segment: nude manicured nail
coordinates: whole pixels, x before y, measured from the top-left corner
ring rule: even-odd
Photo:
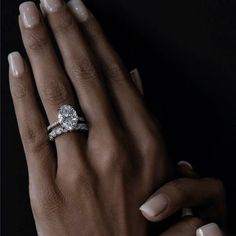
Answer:
[[[63,5],[63,1],[61,0],[41,0],[41,2],[43,6],[47,12],[51,12],[52,13],[58,11]]]
[[[40,23],[40,17],[39,12],[34,2],[25,2],[21,4],[19,8],[23,23],[25,28],[31,28]]]
[[[19,52],[12,52],[14,53],[9,54],[8,58],[10,70],[11,74],[15,77],[20,77],[24,72],[24,63],[22,58]]]
[[[136,68],[130,72],[131,77],[133,81],[139,90],[142,95],[144,95],[143,87],[141,77],[138,69]]]
[[[152,217],[159,215],[161,213],[167,208],[168,204],[168,200],[166,196],[162,194],[158,194],[150,199],[140,207],[140,210],[146,215]]]
[[[182,218],[188,216],[193,216],[193,212],[191,208],[183,208],[182,213]]]
[[[179,161],[178,164],[180,167],[181,165],[184,166],[182,165],[187,166],[192,169],[193,169],[192,165],[188,162],[186,161]]]
[[[211,224],[208,224],[198,229],[196,233],[196,236],[223,236],[223,235],[220,229],[217,224],[213,223],[209,223]]]
[[[80,22],[86,21],[88,19],[89,15],[87,8],[81,0],[70,0],[68,3],[69,8],[70,8],[73,13],[77,18]]]

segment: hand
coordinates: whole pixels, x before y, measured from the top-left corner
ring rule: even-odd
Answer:
[[[19,128],[26,156],[29,175],[29,186],[30,198],[38,235],[81,235],[105,236],[118,235],[146,235],[146,223],[139,210],[140,205],[154,189],[158,187],[169,174],[170,168],[160,136],[160,132],[152,115],[148,112],[140,95],[121,61],[109,44],[95,18],[79,0],[71,2],[81,23],[78,24],[66,5],[61,0],[45,0],[42,5],[62,56],[64,66],[61,65],[52,45],[44,19],[34,3],[30,2],[21,4],[19,21],[22,37],[29,58],[31,69],[20,54],[15,52],[9,55],[10,70],[9,74],[11,91],[15,108]],[[47,124],[56,121],[58,108],[66,103],[76,107],[80,106],[89,125],[88,137],[78,132],[68,133],[57,138],[55,142],[55,147],[48,141]],[[47,120],[40,109],[36,98],[38,92],[47,117]]]
[[[215,223],[204,225],[205,223],[216,222],[220,224],[224,223],[225,217],[225,204],[224,187],[221,181],[216,179],[206,178],[201,179],[198,175],[192,168],[190,164],[186,162],[179,162],[178,172],[184,177],[170,182],[158,189],[140,208],[145,218],[151,221],[158,222],[163,221],[178,211],[187,208],[189,212],[189,207],[193,208],[195,217],[193,216],[189,216],[183,217],[180,221],[173,225],[165,232],[160,235],[165,236],[209,236],[223,236],[223,234],[219,228]]]

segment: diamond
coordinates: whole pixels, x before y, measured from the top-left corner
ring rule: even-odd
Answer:
[[[58,121],[59,121],[61,126],[65,129],[69,131],[70,131],[76,128],[77,124],[79,120],[79,118],[75,110],[72,106],[68,105],[64,105],[60,107],[58,114]]]
[[[62,128],[58,128],[56,131],[57,136],[58,135],[61,135],[63,133],[63,129]]]

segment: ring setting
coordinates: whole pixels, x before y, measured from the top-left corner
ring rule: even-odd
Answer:
[[[88,131],[88,126],[85,122],[85,120],[83,116],[78,116],[78,115],[75,109],[70,105],[62,105],[58,110],[58,121],[54,122],[51,126],[50,124],[47,129],[49,133],[49,139],[50,141],[54,141],[56,138],[57,137],[63,134],[74,131]]]

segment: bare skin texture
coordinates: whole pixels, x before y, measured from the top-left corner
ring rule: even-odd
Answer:
[[[121,60],[106,39],[99,24],[91,13],[79,1],[78,7],[71,11],[61,0],[44,0],[41,5],[42,12],[31,2],[23,3],[20,7],[19,21],[23,42],[29,58],[29,66],[19,53],[14,53],[9,56],[10,68],[10,86],[21,136],[26,156],[29,175],[29,188],[31,204],[38,234],[42,236],[133,236],[140,236],[147,235],[147,222],[139,209],[144,202],[164,181],[170,175],[171,170],[161,138],[160,131],[155,120],[146,108],[141,93],[140,83],[133,83],[131,76],[126,70]],[[48,141],[47,126],[56,120],[58,108],[66,103],[78,108],[80,106],[89,125],[88,137],[76,131],[59,137],[55,140],[55,147]],[[45,23],[46,19],[54,35],[62,58],[62,64],[56,54]],[[196,228],[202,225],[202,221],[197,221],[189,235],[194,235]],[[40,110],[36,97],[38,92],[45,111]],[[146,218],[153,221],[160,218],[149,217],[143,213]],[[179,208],[175,208],[167,214],[173,213]]]
[[[53,9],[45,7],[46,16],[53,32],[63,59],[64,66],[60,64],[53,47],[42,15],[33,3],[24,3],[20,8],[19,23],[23,40],[30,62],[33,73],[31,76],[30,70],[25,61],[18,72],[10,70],[10,85],[19,127],[28,165],[30,198],[37,229],[39,235],[79,235],[83,236],[140,235],[146,235],[146,221],[139,210],[140,206],[150,194],[161,184],[168,173],[166,155],[160,139],[160,132],[154,119],[147,110],[141,96],[119,58],[105,38],[99,25],[92,15],[81,24],[73,17],[68,8],[64,3],[58,0]],[[47,125],[54,122],[57,118],[57,109],[64,104],[69,104],[77,107],[79,103],[89,125],[89,132],[88,137],[76,132],[60,136],[56,140],[56,151],[54,151],[47,135]],[[42,115],[34,95],[38,92],[46,113],[47,119]],[[9,59],[14,65],[14,60],[21,60],[21,55],[16,59],[12,55]],[[83,30],[87,30],[86,37]],[[20,66],[15,64],[16,70]]]
[[[177,171],[182,177],[169,182],[162,186],[142,205],[140,209],[145,217],[150,221],[157,222],[162,222],[174,213],[178,211],[182,210],[182,219],[180,219],[172,225],[160,235],[162,236],[223,236],[223,233],[217,223],[223,227],[225,224],[225,201],[224,186],[220,180],[209,178],[201,178],[195,171],[190,164],[182,160],[178,165]],[[165,206],[165,208],[161,207]]]

